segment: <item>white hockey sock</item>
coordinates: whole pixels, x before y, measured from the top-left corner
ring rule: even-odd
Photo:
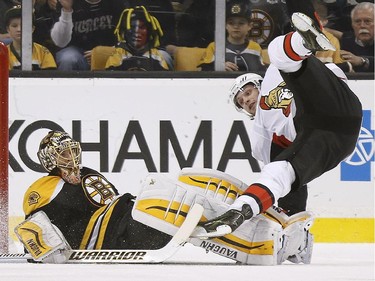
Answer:
[[[296,32],[292,32],[285,35],[277,37],[270,43],[268,47],[268,51],[271,63],[277,67],[280,70],[284,72],[295,72],[301,68],[303,60],[312,54],[310,50],[306,49],[303,44],[303,40],[301,36]]]

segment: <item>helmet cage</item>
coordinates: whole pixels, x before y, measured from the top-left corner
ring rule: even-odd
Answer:
[[[80,143],[70,138],[68,134],[64,132],[58,132],[54,131],[56,132],[51,132],[43,139],[39,150],[37,154],[41,164],[47,171],[51,171],[57,167],[59,168],[76,169],[79,167],[81,158],[81,150]]]

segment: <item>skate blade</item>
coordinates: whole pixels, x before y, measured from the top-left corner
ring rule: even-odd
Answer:
[[[232,231],[232,229],[227,225],[222,225],[216,228],[216,231],[212,232],[207,232],[203,227],[199,226],[197,226],[193,232],[190,237],[193,238],[199,238],[203,240],[204,240],[212,238],[224,236],[231,233]]]
[[[325,35],[319,32],[313,26],[312,28],[312,23],[310,17],[309,19],[306,15],[299,13],[294,13],[292,16],[292,22],[295,28],[302,32],[310,31],[316,36],[316,40],[320,47],[321,47],[325,50],[330,50],[335,51],[336,49],[335,48],[326,37]]]

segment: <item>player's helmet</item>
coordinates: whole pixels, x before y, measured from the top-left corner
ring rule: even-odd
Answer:
[[[48,172],[52,171],[55,167],[61,168],[76,169],[79,167],[81,156],[81,150],[80,143],[72,139],[66,132],[56,131],[50,131],[41,141],[37,155],[41,164]]]
[[[238,103],[236,99],[237,94],[241,91],[243,91],[243,88],[248,84],[253,84],[255,88],[259,89],[260,90],[261,83],[263,79],[260,75],[253,73],[246,73],[236,78],[230,89],[230,99],[233,103],[237,111],[242,112],[248,115],[252,118],[254,117],[253,115],[249,113],[241,107]]]

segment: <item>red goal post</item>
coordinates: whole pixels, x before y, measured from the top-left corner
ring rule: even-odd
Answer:
[[[8,125],[9,119],[8,90],[9,74],[8,49],[4,44],[0,42],[0,253],[8,253],[8,244],[9,228],[8,224],[9,220],[8,212],[8,174],[9,152],[9,136]]]

